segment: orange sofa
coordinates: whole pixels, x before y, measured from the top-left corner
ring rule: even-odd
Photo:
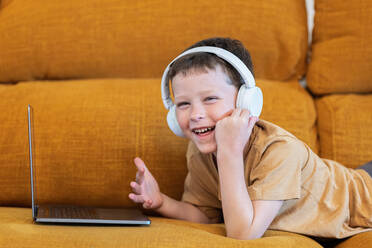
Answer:
[[[322,157],[332,159],[354,168],[372,159],[372,1],[364,0],[355,2],[316,0],[312,44],[308,44],[307,15],[305,1],[297,0],[264,1],[246,0],[171,1],[81,0],[50,1],[0,0],[0,247],[256,247],[372,247],[372,233],[368,232],[343,240],[318,241],[302,235],[269,229],[261,239],[244,241],[227,238],[223,224],[208,225],[168,219],[148,213],[152,222],[150,227],[41,225],[32,223],[27,126],[27,104],[34,106],[36,190],[37,203],[67,204],[108,207],[138,207],[127,198],[130,191],[129,183],[135,176],[134,157],[141,156],[158,181],[162,191],[173,198],[180,199],[187,170],[185,156],[187,141],[172,134],[166,123],[166,112],[160,98],[160,77],[167,64],[188,46],[201,39],[218,36],[240,39],[252,54],[257,82],[264,94],[264,106],[261,118],[280,125],[300,138]],[[299,79],[307,80],[307,86],[302,88]]]

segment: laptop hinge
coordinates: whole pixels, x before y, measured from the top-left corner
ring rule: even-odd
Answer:
[[[38,212],[39,207],[37,206],[39,205],[35,205],[34,212],[34,220],[36,220]]]

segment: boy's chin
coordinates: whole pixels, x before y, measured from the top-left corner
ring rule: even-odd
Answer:
[[[202,144],[194,142],[194,143],[200,152],[204,154],[209,154],[215,152],[217,149],[217,147],[215,143],[213,144]]]

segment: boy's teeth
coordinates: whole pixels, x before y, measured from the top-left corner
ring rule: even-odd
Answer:
[[[194,132],[198,134],[203,133],[209,131],[210,131],[214,128],[204,128],[200,129],[195,129]]]

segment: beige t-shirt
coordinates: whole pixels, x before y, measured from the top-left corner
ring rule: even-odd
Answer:
[[[319,237],[342,238],[366,231],[372,231],[372,180],[368,173],[363,170],[349,169],[334,161],[319,158],[308,146],[288,132],[269,122],[261,120],[256,123],[249,140],[244,149],[245,178],[249,195],[252,200],[285,200],[278,214],[269,227],[271,229],[294,232]],[[191,141],[186,155],[189,171],[185,181],[185,188],[182,200],[193,204],[200,208],[209,218],[222,221],[221,197],[220,192],[218,171],[212,154],[202,154]]]

